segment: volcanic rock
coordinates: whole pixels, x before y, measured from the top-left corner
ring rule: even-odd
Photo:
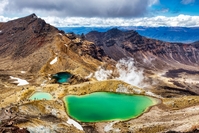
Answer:
[[[34,14],[21,18],[14,20],[9,21],[0,25],[0,32],[1,30],[0,39],[0,55],[1,71],[23,71],[34,74],[53,74],[62,71],[72,71],[72,73],[82,73],[79,75],[86,76],[96,70],[98,66],[102,63],[102,60],[108,59],[103,50],[92,43],[85,40],[85,41],[74,35],[72,39],[70,34],[66,34],[54,27],[48,24],[43,20],[39,18]],[[56,58],[57,61],[53,63],[51,61]]]
[[[132,30],[128,31],[122,31],[116,28],[115,28],[106,32],[102,32],[92,31],[90,33],[86,34],[86,39],[95,43],[95,45],[99,46],[104,50],[107,55],[116,60],[118,60],[125,57],[132,57],[138,61],[139,62],[143,63],[143,60],[148,61],[155,59],[156,63],[155,62],[157,69],[161,67],[157,64],[168,64],[165,66],[169,66],[173,67],[177,65],[175,64],[178,64],[178,66],[183,65],[194,66],[198,67],[199,63],[199,47],[198,42],[192,43],[194,44],[171,43],[153,39],[147,38],[140,35],[135,31]]]

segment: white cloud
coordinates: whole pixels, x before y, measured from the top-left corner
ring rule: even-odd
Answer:
[[[1,2],[0,7],[0,14],[1,16],[4,12],[5,7],[8,3],[8,1],[6,0],[0,0],[0,4]]]
[[[190,4],[195,2],[195,0],[182,0],[181,3],[185,5]]]
[[[199,25],[199,16],[195,16],[185,15],[182,14],[177,16],[172,17],[160,16],[153,17],[133,18],[129,19],[119,18],[99,18],[95,17],[91,18],[77,17],[69,17],[63,18],[48,16],[50,17],[41,17],[48,23],[49,23],[54,26],[58,27],[77,26],[86,26],[90,27],[95,26],[147,26],[151,27],[166,26],[172,26],[191,27],[198,27]],[[14,18],[3,17],[5,16],[0,16],[0,22],[5,22],[12,19]]]
[[[43,14],[47,14],[53,16],[65,17],[68,16],[73,16],[92,17],[134,17],[143,16],[148,13],[148,8],[157,2],[159,0],[55,0],[33,0],[35,1],[29,0],[5,0],[9,2],[6,4],[5,9],[4,11],[8,14],[12,14],[18,12],[16,13],[21,14],[26,13],[34,11],[36,13]]]
[[[159,0],[149,0],[149,6],[151,6],[155,4],[158,4],[159,2]]]
[[[43,17],[47,22],[53,25],[58,27],[71,26],[147,26],[151,27],[164,26],[177,26],[190,27],[199,26],[199,16],[195,16],[185,15],[182,14],[174,17],[157,16],[155,17],[131,18],[133,19],[114,18],[92,18],[74,17],[68,17],[63,19],[56,17]]]
[[[169,12],[169,8],[165,8],[160,11],[163,13]]]
[[[0,22],[6,22],[10,20],[12,19],[7,17],[1,16],[0,17]]]

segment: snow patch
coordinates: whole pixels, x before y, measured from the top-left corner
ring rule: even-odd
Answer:
[[[113,129],[112,125],[113,127],[113,123],[109,123],[111,124],[107,124],[104,128],[104,131],[107,132],[112,131],[110,130],[114,130]]]
[[[18,80],[13,82],[13,83],[17,83],[18,85],[16,86],[21,86],[29,84],[27,81],[22,79],[11,76],[10,77],[11,79]]]
[[[100,67],[99,67],[97,71],[95,72],[94,77],[99,81],[107,80],[111,75],[112,74],[112,70],[106,70]]]
[[[146,91],[145,94],[149,96],[160,98],[162,98],[162,97],[153,93],[149,91]]]
[[[35,15],[33,15],[33,18],[37,18],[37,16]]]
[[[59,57],[55,57],[50,63],[52,65],[57,62],[58,58]]]
[[[82,126],[78,123],[72,119],[69,118],[67,122],[67,123],[76,127],[77,129],[82,130],[83,130]]]
[[[90,73],[89,75],[84,78],[88,79],[91,78],[93,75],[93,73]]]
[[[22,74],[25,74],[27,72],[25,71],[21,71]]]
[[[104,127],[104,131],[107,132],[111,131],[111,130],[115,132],[120,132],[120,130],[119,129],[115,129],[112,127],[113,125],[114,124],[118,122],[119,121],[116,121],[112,122],[108,124]]]

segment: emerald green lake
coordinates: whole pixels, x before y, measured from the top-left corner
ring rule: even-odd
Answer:
[[[44,92],[37,92],[35,93],[28,99],[33,100],[41,100],[45,99],[48,100],[52,100],[53,98],[51,94]]]
[[[97,92],[89,94],[80,96],[73,95],[69,95],[63,98],[66,106],[66,110],[69,115],[73,118],[81,122],[98,122],[102,121],[121,120],[127,120],[133,118],[134,118],[140,115],[150,107],[156,104],[155,99],[152,98],[147,96],[137,95],[132,95],[120,94],[105,92]]]

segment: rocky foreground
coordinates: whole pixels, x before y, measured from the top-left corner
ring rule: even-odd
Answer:
[[[199,74],[199,50],[198,43],[188,44],[174,44],[146,38],[139,35],[134,31],[125,32],[113,29],[105,33],[92,32],[84,36],[76,35],[72,33],[65,33],[48,24],[34,14],[4,23],[0,23],[0,126],[0,132],[27,133],[43,132],[62,133],[80,132],[92,133],[119,132],[126,133],[131,132],[140,133],[171,132],[198,132],[199,126],[199,80],[198,82]],[[140,117],[126,121],[118,121],[91,123],[82,123],[71,119],[66,112],[66,109],[62,100],[64,96],[71,94],[82,95],[91,93],[97,91],[105,91],[122,93],[148,95],[158,99],[159,103],[142,115]],[[73,75],[70,79],[68,83],[61,84],[51,77],[58,72],[68,72]],[[29,100],[29,97],[34,93],[39,91],[48,92],[53,96],[53,100]],[[127,75],[122,77],[122,72]],[[125,80],[129,76],[131,80]],[[121,60],[123,57],[128,59]]]

